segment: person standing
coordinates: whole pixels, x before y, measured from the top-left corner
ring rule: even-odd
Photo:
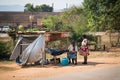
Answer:
[[[75,42],[71,42],[71,43],[68,48],[69,52],[68,52],[67,56],[69,60],[69,63],[71,63],[71,59],[72,59],[72,63],[76,65],[77,65],[77,55],[78,49],[76,45],[75,46]]]
[[[84,58],[84,62],[81,64],[87,64],[87,60],[89,53],[88,42],[88,38],[87,40],[86,35],[83,35],[83,41],[81,42],[81,46],[79,50],[79,54],[83,56]]]

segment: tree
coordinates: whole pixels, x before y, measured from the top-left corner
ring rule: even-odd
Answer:
[[[34,12],[35,10],[34,11],[34,6],[31,4],[29,3],[25,5],[24,13],[25,12]]]
[[[119,12],[120,6],[120,0],[93,0],[95,1],[91,0],[84,0],[83,4],[85,13],[87,18],[88,18],[88,26],[92,28],[90,29],[94,28],[94,30],[99,31],[104,31],[108,29],[111,30],[120,30],[120,28],[117,27],[116,29],[116,25],[120,25],[120,23],[118,22],[120,18],[120,10]]]
[[[24,13],[25,12],[52,12],[53,11],[53,7],[49,7],[51,6],[45,4],[41,5],[38,5],[34,7],[31,3],[29,3],[25,5]]]
[[[87,24],[89,28],[90,26],[92,30],[97,31],[104,31],[109,30],[110,32],[117,31],[120,35],[120,29],[119,25],[120,27],[120,21],[119,23],[120,17],[120,0],[93,0],[95,1],[91,0],[84,0],[83,4],[84,8],[84,10],[85,14],[88,19],[87,22],[89,23]],[[118,43],[119,41],[119,35],[118,37]]]
[[[82,35],[83,34],[88,31],[89,31],[89,28],[87,28],[86,23],[86,19],[84,15],[83,8],[82,7],[78,7],[74,6],[69,9],[63,12],[61,16],[61,20],[64,26],[65,24],[66,28],[67,26],[70,32],[71,30],[71,39],[77,41],[75,42],[79,42],[80,39]]]
[[[59,22],[59,17],[57,16],[45,16],[42,21],[43,26],[47,28],[47,30],[54,31],[58,30],[57,29],[57,26]]]
[[[51,7],[47,5],[44,4],[40,6],[41,13],[42,12],[52,12],[53,11],[53,7]]]

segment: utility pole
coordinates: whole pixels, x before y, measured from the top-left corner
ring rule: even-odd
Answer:
[[[34,15],[30,15],[29,18],[31,24],[31,28],[32,30],[33,26],[32,22],[34,21]]]
[[[52,3],[53,13],[54,11],[54,3]]]

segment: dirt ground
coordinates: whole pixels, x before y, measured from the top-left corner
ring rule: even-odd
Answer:
[[[76,65],[70,64],[67,66],[63,66],[60,64],[56,65],[52,64],[46,65],[43,67],[40,65],[33,65],[25,67],[22,67],[18,65],[14,62],[10,63],[4,63],[0,62],[0,68],[5,67],[3,68],[7,67],[5,68],[11,68],[7,70],[8,69],[0,69],[0,74],[1,72],[0,79],[1,80],[34,80],[38,78],[42,78],[51,76],[62,75],[69,73],[73,73],[87,70],[94,69],[102,68],[107,67],[113,66],[120,65],[120,51],[115,51],[117,52],[91,52],[91,53],[88,59],[88,63],[87,65],[83,65],[82,63],[83,59],[82,57],[78,59],[78,64]],[[78,57],[80,57],[79,54]],[[96,55],[98,56],[95,56]]]

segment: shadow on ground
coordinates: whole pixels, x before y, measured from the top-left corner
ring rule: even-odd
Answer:
[[[33,67],[38,68],[60,68],[70,66],[74,67],[77,66],[95,66],[99,64],[105,64],[107,63],[99,62],[88,62],[88,64],[82,64],[82,62],[78,62],[78,64],[77,65],[71,64],[73,63],[66,65],[68,66],[63,66],[60,64],[48,64],[43,66],[41,65],[30,64],[25,66],[20,66],[23,68],[35,68]]]

